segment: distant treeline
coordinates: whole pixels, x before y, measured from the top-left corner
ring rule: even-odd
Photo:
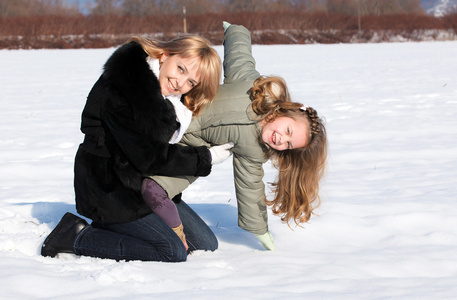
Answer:
[[[247,12],[235,13],[190,15],[186,17],[186,32],[191,33],[198,33],[222,30],[222,21],[227,21],[232,23],[241,24],[252,30],[277,30],[284,29],[307,30],[358,30],[360,24],[361,30],[404,30],[427,29],[457,29],[457,19],[456,14],[448,15],[439,18],[427,15],[404,14],[375,16],[360,16],[360,23],[357,16],[319,12],[310,12]],[[57,36],[66,35],[115,34],[172,33],[182,33],[184,29],[184,20],[182,16],[174,15],[163,15],[143,17],[142,18],[126,15],[49,15],[45,16],[29,16],[0,18],[0,36],[28,36],[51,35]]]
[[[98,0],[87,15],[79,12],[81,8],[63,6],[59,0],[40,1],[36,0],[0,0],[0,6],[3,17],[0,17],[0,48],[96,48],[116,46],[124,42],[132,35],[141,35],[162,39],[167,39],[183,33],[197,33],[207,38],[215,44],[220,44],[222,37],[222,21],[244,25],[253,32],[253,43],[262,44],[324,42],[324,43],[345,42],[352,35],[366,36],[368,40],[373,31],[410,32],[421,30],[444,30],[457,32],[457,13],[451,14],[439,18],[427,15],[417,6],[418,0],[385,0],[381,1],[363,0],[310,0],[306,1],[280,0],[227,0],[223,1],[205,0],[170,1],[128,0],[121,1],[111,0]],[[376,13],[333,12],[330,8],[338,6],[348,8],[351,2],[359,11],[370,3],[392,3],[390,6],[370,6]],[[233,7],[223,12],[206,12],[202,7],[200,14],[188,12],[190,7],[196,8],[198,4],[206,4],[212,11],[216,11],[215,6],[225,4]],[[148,5],[164,11],[167,4],[169,14],[144,13],[149,10],[142,10],[143,16],[133,13],[134,9],[126,10],[128,6],[144,8]],[[186,13],[174,13],[174,7],[186,4]],[[394,13],[379,13],[389,8],[404,9]],[[246,10],[234,12],[233,5]],[[259,2],[264,3],[263,8],[254,9]],[[313,32],[319,32],[318,37],[313,37]],[[275,5],[276,10],[266,9]],[[11,13],[4,14],[5,9]],[[17,14],[12,16],[13,10]]]
[[[176,15],[184,13],[182,8],[186,7],[186,14],[193,15],[199,15],[209,13],[223,13],[283,11],[320,12],[354,15],[419,14],[426,14],[419,0],[298,0],[96,0],[92,2],[75,0],[64,2],[69,4],[64,5],[62,0],[0,0],[0,17],[28,16],[32,15],[79,14],[83,11],[91,15],[127,15],[141,17],[156,15]]]

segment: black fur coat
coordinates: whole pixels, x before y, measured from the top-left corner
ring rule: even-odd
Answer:
[[[139,44],[132,42],[119,47],[105,64],[104,71],[89,93],[82,115],[81,131],[86,135],[84,141],[80,146],[75,158],[75,189],[77,210],[81,214],[99,223],[121,223],[136,220],[152,212],[143,200],[140,193],[142,177],[149,175],[176,176],[180,175],[207,176],[211,169],[211,160],[209,152],[205,147],[188,147],[167,143],[179,125],[177,121],[173,105],[161,95],[159,82],[146,61],[147,55]]]

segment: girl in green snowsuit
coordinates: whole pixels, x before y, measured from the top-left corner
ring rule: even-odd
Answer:
[[[314,208],[319,204],[319,181],[324,172],[327,153],[327,144],[325,128],[315,110],[298,103],[291,102],[287,87],[283,79],[275,76],[269,77],[261,76],[255,68],[255,61],[252,55],[250,34],[248,30],[242,26],[224,23],[224,82],[211,104],[203,109],[200,115],[193,119],[180,143],[192,146],[209,146],[233,143],[233,168],[238,210],[238,223],[240,227],[256,235],[267,250],[275,249],[272,235],[268,230],[267,205],[271,205],[274,213],[280,215],[284,222],[293,221],[297,224],[308,221]],[[181,192],[198,178],[188,176],[176,177],[153,176],[143,181],[142,192],[144,198],[157,203],[157,207],[165,207],[167,202],[171,210],[164,212],[154,211],[166,221],[172,219],[174,223],[179,222],[179,208],[183,201],[178,199]],[[186,227],[186,219],[182,218],[182,229],[177,233],[185,245],[189,250],[208,249],[213,250],[215,238],[211,238],[212,247],[207,247],[194,241],[201,231],[208,237],[209,228],[197,228],[190,224]],[[272,159],[279,170],[278,180],[273,184],[274,199],[270,201],[266,200],[263,179],[264,174],[263,165],[268,159]],[[178,209],[169,203],[174,196]]]

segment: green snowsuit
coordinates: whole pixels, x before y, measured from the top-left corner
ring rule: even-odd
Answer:
[[[268,229],[267,213],[265,199],[265,187],[263,181],[264,172],[262,166],[267,160],[263,148],[259,142],[260,126],[253,116],[248,90],[252,87],[253,82],[261,75],[255,70],[255,61],[251,52],[251,40],[249,31],[242,26],[231,25],[224,34],[224,84],[220,86],[218,93],[210,106],[205,108],[198,117],[192,121],[181,142],[190,146],[213,145],[231,142],[235,144],[233,148],[233,166],[236,195],[238,207],[238,225],[242,228],[255,234],[264,234]],[[197,178],[188,176],[178,177],[153,176],[152,178],[167,192],[170,199],[181,192]]]

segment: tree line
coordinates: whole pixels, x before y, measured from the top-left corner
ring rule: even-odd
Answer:
[[[403,14],[426,14],[419,0],[297,0],[96,0],[92,3],[86,1],[74,0],[65,3],[61,0],[0,0],[0,17],[7,17],[41,15],[77,15],[85,11],[87,15],[123,15],[139,17],[144,17],[156,15],[182,15],[184,6],[187,15],[199,15],[209,13],[267,12],[280,11],[319,12],[353,15],[372,15]]]
[[[196,33],[208,39],[215,44],[220,44],[222,35],[222,21],[244,25],[252,31],[253,44],[319,43],[338,43],[352,41],[354,36],[370,41],[375,31],[383,31],[392,34],[404,33],[418,35],[413,31],[422,30],[443,30],[457,32],[457,13],[450,14],[440,18],[427,15],[422,8],[419,0],[385,0],[381,1],[367,0],[174,0],[96,0],[92,6],[85,8],[77,0],[73,0],[72,5],[64,5],[61,0],[0,0],[0,48],[16,49],[21,48],[97,48],[117,46],[123,43],[132,35],[138,35],[165,40],[184,33]],[[186,14],[182,13],[185,5]],[[80,13],[85,9],[87,13]]]

